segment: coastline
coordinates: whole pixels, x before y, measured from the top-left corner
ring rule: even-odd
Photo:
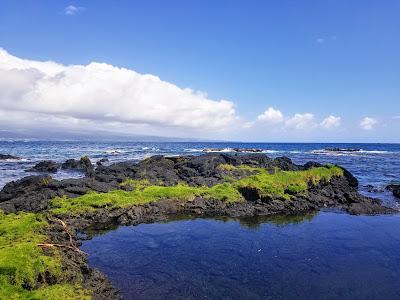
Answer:
[[[381,205],[380,201],[360,195],[357,190],[358,182],[346,169],[333,166],[325,166],[311,162],[304,165],[297,165],[287,158],[271,159],[261,154],[206,154],[199,156],[165,157],[155,156],[138,163],[124,162],[106,166],[99,165],[94,169],[86,157],[80,160],[87,175],[81,179],[54,180],[48,176],[30,177],[7,185],[0,194],[0,208],[11,214],[21,212],[38,214],[44,217],[48,225],[44,229],[48,245],[42,250],[46,253],[52,247],[62,257],[61,268],[69,277],[51,276],[44,281],[46,286],[50,282],[75,282],[93,294],[94,299],[115,299],[119,297],[103,274],[89,268],[84,254],[78,248],[78,234],[82,232],[93,234],[111,226],[132,225],[166,220],[174,216],[183,214],[204,217],[214,216],[241,217],[275,215],[281,214],[292,215],[318,210],[327,207],[336,207],[353,214],[371,214],[392,213],[396,211]],[[148,202],[123,205],[107,202],[101,205],[90,203],[83,211],[77,210],[71,205],[75,203],[81,205],[89,191],[96,191],[98,197],[103,198],[115,189],[133,196],[135,200],[149,189],[156,189],[157,193],[162,192],[161,198],[157,195]],[[267,179],[280,184],[280,174],[287,176],[294,173],[296,178],[303,174],[306,181],[305,190],[301,189],[303,182],[286,182],[281,192],[266,194],[259,190],[262,186],[254,186],[248,178],[263,180]],[[205,197],[213,187],[228,182],[244,197],[241,201],[227,201],[226,194],[220,199]],[[186,185],[184,197],[175,193],[173,197],[165,197],[165,191],[174,191],[183,181]],[[60,210],[60,201],[69,205],[67,211]],[[122,185],[127,179],[134,180],[133,185]],[[206,187],[201,189],[202,195],[197,189],[202,186]],[[246,182],[244,186],[235,184]],[[309,181],[317,175],[315,181]],[[55,201],[56,196],[62,200]]]

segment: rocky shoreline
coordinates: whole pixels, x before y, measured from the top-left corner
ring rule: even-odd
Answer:
[[[80,282],[84,288],[91,291],[94,299],[118,299],[118,293],[101,273],[88,267],[85,255],[79,250],[78,233],[86,233],[88,238],[97,232],[115,226],[154,222],[168,219],[176,215],[244,217],[284,214],[289,215],[305,213],[328,207],[340,208],[352,214],[373,214],[394,213],[392,209],[382,206],[379,200],[366,197],[358,193],[358,180],[343,168],[332,166],[323,166],[312,161],[304,165],[296,165],[289,158],[283,157],[272,159],[263,154],[206,154],[198,156],[188,156],[172,157],[154,156],[138,163],[130,162],[115,163],[109,166],[99,165],[95,168],[90,162],[89,157],[63,165],[84,171],[87,176],[78,179],[54,180],[49,175],[30,176],[7,184],[0,193],[0,209],[7,213],[25,212],[45,215],[48,225],[46,229],[47,242],[58,247],[62,257],[63,272],[69,275],[60,282]],[[80,199],[91,193],[99,198],[116,190],[130,196],[141,197],[155,190],[164,192],[181,186],[189,196],[182,197],[175,193],[168,197],[155,194],[156,198],[128,205],[116,205],[112,203],[94,204],[85,209],[73,205],[71,201],[78,205]],[[283,176],[294,175],[304,176],[306,182],[284,182],[283,189],[267,193],[257,185],[247,179],[256,179],[281,180]],[[230,190],[220,198],[208,196],[215,186]],[[63,210],[54,203],[59,203],[71,205],[71,210]],[[241,200],[229,199],[232,187]],[[51,276],[43,281],[47,284],[61,281]],[[51,163],[47,164],[53,172],[62,166]],[[257,175],[261,169],[263,177]],[[53,202],[56,197],[59,201]]]

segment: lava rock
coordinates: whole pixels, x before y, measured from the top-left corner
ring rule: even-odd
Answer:
[[[85,172],[86,175],[92,175],[94,170],[94,168],[90,160],[87,156],[85,156],[80,159],[81,160],[69,159],[62,164],[61,167],[63,169],[79,171]]]
[[[101,159],[95,163],[97,164],[95,165],[101,166],[99,165],[104,165],[102,164],[109,161],[107,158],[103,158]]]
[[[392,191],[393,194],[396,198],[400,198],[400,184],[391,184],[386,187],[387,190]]]
[[[8,154],[0,154],[0,160],[4,160],[13,159],[18,160],[22,158]]]
[[[60,164],[54,161],[50,160],[46,160],[40,162],[31,168],[24,171],[29,172],[41,172],[56,173],[60,167]]]

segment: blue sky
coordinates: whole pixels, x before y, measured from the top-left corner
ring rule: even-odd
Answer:
[[[162,116],[159,123],[127,116],[122,119],[111,119],[113,129],[143,134],[150,134],[262,141],[342,141],[399,142],[400,117],[400,1],[394,1],[211,1],[4,1],[0,2],[0,46],[10,56],[32,61],[53,61],[63,65],[86,65],[94,61],[129,69],[141,74],[152,74],[180,88],[188,88],[205,93],[204,101],[225,99],[233,104],[235,112],[231,119],[201,131],[204,123],[195,124],[186,120],[174,123],[166,120],[175,116],[179,109]],[[49,110],[31,110],[23,113],[46,114],[47,121],[52,115],[91,123],[95,128],[102,112],[90,117],[84,110],[81,114],[74,112]],[[217,108],[221,112],[211,118],[224,118],[230,108]],[[3,104],[3,117],[10,108],[15,112],[24,109]],[[214,109],[212,105],[193,115],[192,119]],[[323,126],[324,119],[331,117],[331,126]],[[9,120],[0,121],[4,128],[13,123]],[[270,114],[260,117],[271,106]],[[132,101],[132,109],[141,106]],[[145,95],[146,101],[152,101],[152,97]],[[17,114],[15,124],[22,117]],[[35,126],[28,123],[19,126]]]

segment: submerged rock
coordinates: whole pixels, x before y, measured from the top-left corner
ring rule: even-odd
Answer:
[[[54,161],[50,160],[46,160],[38,163],[34,166],[33,167],[26,170],[24,171],[29,172],[42,172],[55,173],[57,172],[61,165],[58,163]]]

